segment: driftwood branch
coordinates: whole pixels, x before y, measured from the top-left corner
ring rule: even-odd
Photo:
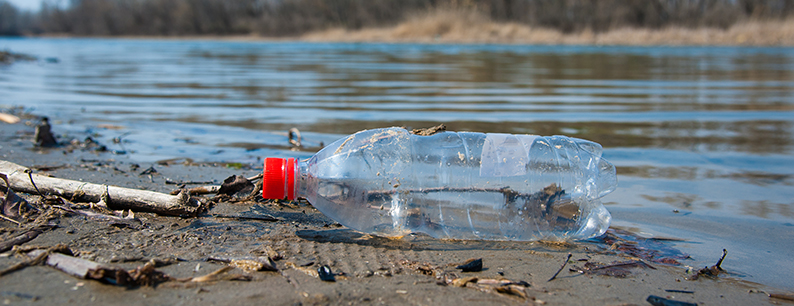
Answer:
[[[194,216],[199,212],[202,206],[199,201],[190,197],[186,191],[176,195],[170,195],[151,191],[141,190],[62,179],[33,174],[30,169],[7,161],[0,161],[0,172],[7,175],[11,189],[25,193],[47,195],[57,195],[74,201],[97,202],[103,200],[109,209],[120,210],[130,209],[134,211],[140,211],[151,212],[165,215]]]

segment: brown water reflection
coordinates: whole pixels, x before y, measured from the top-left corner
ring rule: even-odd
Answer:
[[[788,203],[777,203],[767,200],[760,200],[758,201],[742,201],[742,212],[745,214],[755,216],[762,218],[769,218],[776,215],[784,216],[790,218],[794,217],[794,202]]]

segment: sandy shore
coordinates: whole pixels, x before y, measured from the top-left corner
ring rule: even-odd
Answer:
[[[221,201],[198,217],[181,218],[161,216],[149,213],[135,213],[136,223],[124,226],[111,222],[69,214],[59,215],[50,221],[57,226],[23,245],[48,247],[60,244],[68,246],[78,257],[113,266],[132,269],[154,259],[169,263],[156,269],[174,277],[183,278],[204,275],[226,265],[222,262],[208,261],[209,257],[238,258],[257,256],[271,256],[279,271],[247,272],[237,269],[227,273],[245,276],[246,280],[220,280],[205,282],[165,282],[158,285],[129,288],[74,277],[48,266],[33,266],[0,277],[1,299],[6,304],[182,305],[228,304],[251,305],[358,305],[362,304],[421,305],[541,304],[554,305],[647,305],[646,298],[652,295],[705,305],[757,305],[786,303],[760,292],[771,288],[738,280],[729,275],[686,280],[686,266],[657,263],[657,259],[643,260],[621,250],[621,241],[614,244],[578,242],[567,244],[459,241],[441,241],[422,236],[410,236],[397,240],[367,236],[340,226],[305,203],[279,203],[259,201]],[[222,181],[230,175],[255,176],[259,165],[245,165],[241,170],[221,164],[176,161],[139,165],[132,156],[63,147],[37,150],[30,142],[37,118],[28,118],[17,124],[0,123],[0,159],[30,167],[37,173],[62,178],[170,193],[175,187],[165,181]],[[482,258],[484,270],[478,272],[464,272],[454,267],[470,258]],[[336,282],[322,281],[311,272],[326,264],[336,276]],[[20,262],[23,256],[6,254],[0,257],[0,270]],[[14,224],[3,220],[3,241],[16,234]],[[586,270],[599,264],[608,265],[615,262],[634,263],[617,268]],[[573,254],[569,262],[556,279],[549,281],[569,254]],[[494,284],[506,279],[514,283],[509,291]],[[263,221],[247,217],[275,216],[278,221]],[[152,166],[157,172],[151,175],[139,173]],[[84,139],[87,135],[70,135],[76,139]],[[33,202],[38,196],[24,195]],[[586,273],[570,272],[578,267]]]

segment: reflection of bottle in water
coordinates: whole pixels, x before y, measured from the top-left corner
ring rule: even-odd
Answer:
[[[304,197],[324,214],[344,225],[360,231],[385,236],[402,236],[412,232],[422,232],[438,238],[500,240],[557,240],[589,238],[604,233],[610,222],[611,216],[598,199],[614,190],[617,184],[614,166],[601,157],[601,145],[589,141],[561,136],[544,137],[528,135],[490,134],[459,132],[444,132],[429,136],[416,136],[401,128],[386,128],[359,132],[334,142],[306,161],[291,159],[269,158],[265,160],[264,197],[278,199]]]

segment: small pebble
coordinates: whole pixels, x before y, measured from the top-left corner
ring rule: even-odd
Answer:
[[[324,265],[320,267],[319,267],[317,271],[320,279],[324,281],[333,282],[335,282],[335,278],[329,267],[330,266]]]

